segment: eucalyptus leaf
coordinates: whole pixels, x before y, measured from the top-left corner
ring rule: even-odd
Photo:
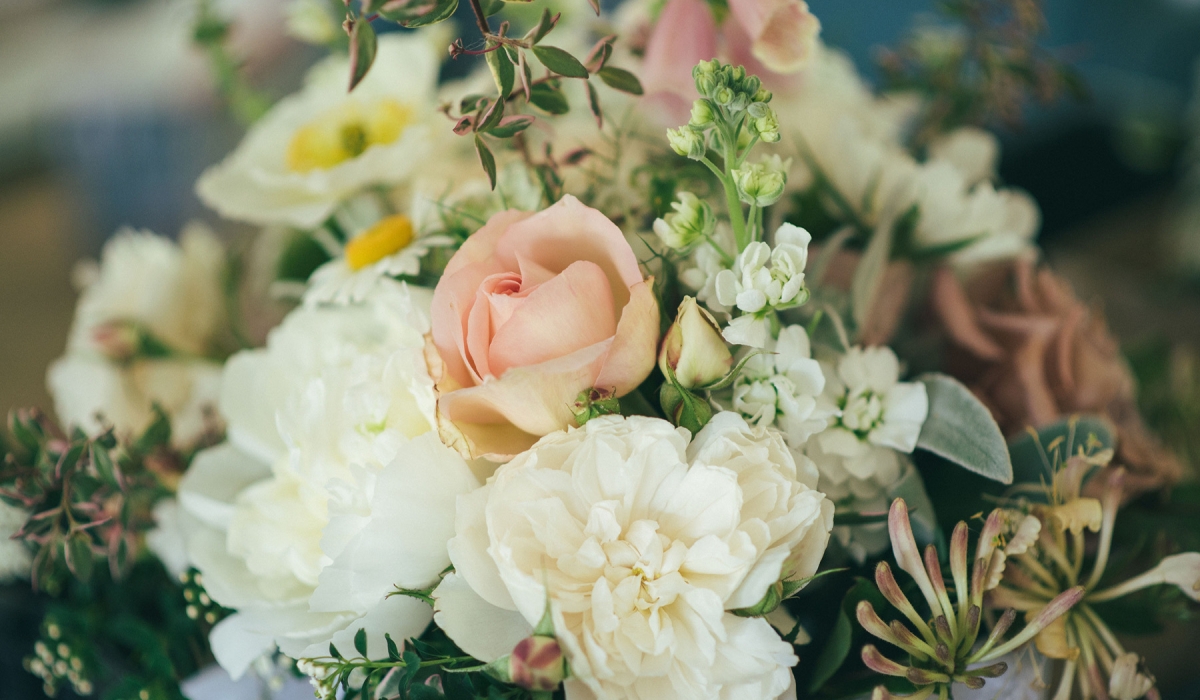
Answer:
[[[918,438],[917,447],[938,455],[968,470],[1004,484],[1013,483],[1013,468],[1007,445],[998,425],[989,411],[967,387],[952,377],[937,373],[926,373],[917,378],[925,386],[929,402],[929,411]]]
[[[565,50],[556,47],[543,45],[535,45],[532,49],[533,53],[546,68],[555,73],[566,77],[579,78],[587,78],[589,74],[587,70],[581,62]]]

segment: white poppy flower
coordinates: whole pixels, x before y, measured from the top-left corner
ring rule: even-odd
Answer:
[[[235,677],[274,645],[293,658],[324,655],[330,643],[349,650],[356,630],[364,628],[373,646],[383,647],[385,631],[399,638],[420,634],[431,617],[428,607],[406,596],[384,597],[396,587],[419,588],[432,584],[449,561],[444,544],[453,533],[454,499],[479,484],[463,460],[436,437],[434,388],[423,357],[429,293],[388,282],[364,305],[296,309],[270,334],[266,348],[238,353],[226,364],[220,405],[229,422],[229,441],[198,455],[180,485],[180,502],[194,526],[187,528],[189,558],[202,573],[207,591],[219,604],[239,611],[213,628],[211,642],[217,660]]]
[[[899,382],[899,361],[888,347],[854,347],[838,360],[837,367],[823,365],[826,381],[825,398],[836,407],[836,415],[827,429],[816,435],[807,443],[806,453],[816,464],[821,474],[821,489],[836,501],[850,497],[865,500],[877,497],[901,476],[906,459],[902,455],[913,451],[928,411],[928,399],[924,384]]]
[[[784,433],[790,446],[795,450],[800,449],[811,435],[824,430],[836,410],[831,402],[821,400],[826,382],[819,363],[811,357],[809,338],[803,326],[793,325],[781,329],[778,340],[768,342],[765,348],[768,354],[758,354],[747,361],[733,387],[733,408],[759,426],[775,426]]]
[[[258,224],[285,224],[307,229],[315,228],[333,212],[338,203],[370,185],[402,183],[424,169],[436,139],[448,130],[436,123],[435,94],[439,63],[434,47],[421,34],[391,34],[379,38],[377,55],[370,72],[352,92],[347,93],[348,57],[333,56],[311,69],[302,91],[280,101],[251,128],[237,149],[221,163],[206,171],[197,182],[197,193],[204,202],[226,217]]]
[[[172,418],[172,440],[185,447],[212,426],[221,364],[207,359],[224,318],[222,283],[225,261],[224,249],[214,234],[201,224],[187,226],[177,242],[145,231],[121,230],[105,246],[99,263],[84,263],[75,271],[81,293],[64,357],[53,362],[46,379],[60,421],[93,434],[111,425],[124,436],[140,433],[155,419],[155,403]]]
[[[566,682],[567,698],[776,698],[788,691],[796,656],[765,619],[737,617],[726,611],[756,604],[776,581],[813,575],[823,554],[832,524],[832,504],[811,487],[816,473],[807,462],[799,468],[776,432],[753,428],[735,413],[720,413],[689,443],[687,431],[655,418],[608,416],[593,419],[580,428],[551,434],[501,468],[486,486],[459,499],[456,534],[449,547],[456,570],[435,591],[437,624],[468,653],[487,662],[506,654],[541,618],[548,598],[557,637],[566,650],[572,675]]]

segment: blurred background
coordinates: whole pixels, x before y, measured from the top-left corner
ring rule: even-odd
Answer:
[[[198,174],[234,147],[243,130],[218,97],[209,54],[192,42],[196,0],[0,0],[0,410],[23,405],[51,408],[44,384],[46,365],[63,350],[75,300],[70,271],[78,258],[96,255],[107,237],[125,225],[174,236],[188,219],[217,220],[198,203],[192,188]],[[1153,419],[1153,402],[1185,373],[1200,373],[1196,351],[1200,344],[1200,0],[1048,0],[1043,4],[1049,28],[1042,43],[1077,68],[1090,90],[1090,99],[1028,109],[1020,126],[1003,130],[1002,179],[1029,191],[1039,201],[1044,219],[1041,241],[1055,267],[1075,285],[1080,296],[1103,308],[1140,374],[1157,378],[1143,406]],[[286,37],[287,0],[226,0],[213,8],[233,20],[229,52],[243,61],[247,80],[273,99],[293,91],[318,52]],[[875,77],[878,46],[893,44],[935,10],[934,0],[808,0],[824,26],[824,41],[849,51],[864,74]],[[0,588],[0,699],[40,697],[38,684],[18,667],[28,645],[19,630],[33,630],[41,616],[16,589]],[[1136,648],[1152,659],[1167,700],[1200,699],[1197,631],[1192,628]],[[1200,425],[1183,423],[1179,430],[1200,433]]]

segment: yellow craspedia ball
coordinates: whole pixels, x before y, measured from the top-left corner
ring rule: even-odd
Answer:
[[[345,250],[346,261],[352,270],[359,270],[401,250],[412,242],[414,235],[413,227],[409,217],[402,215],[392,215],[381,220],[365,232],[347,243]]]

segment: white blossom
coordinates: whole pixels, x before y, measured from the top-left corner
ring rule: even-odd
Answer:
[[[718,302],[726,308],[736,307],[743,315],[734,321],[725,335],[728,342],[763,348],[769,336],[769,321],[767,317],[772,311],[789,308],[804,303],[808,296],[804,274],[811,235],[805,230],[790,224],[784,224],[776,231],[774,248],[764,242],[752,242],[737,256],[732,269],[723,270],[716,275],[715,291]]]
[[[687,431],[655,418],[608,416],[593,419],[580,428],[548,435],[527,452],[500,468],[485,487],[460,498],[456,534],[449,547],[456,568],[435,591],[437,624],[468,653],[488,662],[508,652],[541,618],[548,597],[557,638],[567,652],[572,675],[566,682],[567,697],[678,698],[776,698],[788,690],[796,657],[765,619],[737,617],[725,611],[756,604],[777,580],[812,575],[822,557],[832,522],[832,504],[809,486],[816,474],[808,463],[798,466],[776,432],[753,428],[734,413],[720,413],[689,443]]]
[[[753,356],[745,364],[733,387],[733,408],[755,424],[762,426],[774,426],[782,431],[793,450],[800,450],[809,437],[823,430],[836,412],[835,406],[823,397],[826,382],[819,363],[811,357],[809,338],[803,326],[793,325],[782,328],[778,339],[769,341],[765,347],[767,353]]]

